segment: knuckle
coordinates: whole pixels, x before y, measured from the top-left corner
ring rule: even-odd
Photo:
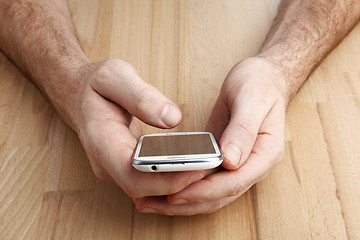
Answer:
[[[267,154],[269,160],[267,161],[269,165],[268,168],[271,168],[276,165],[280,163],[283,158],[284,154],[284,144],[283,142],[273,141],[267,140],[269,141],[263,141],[261,145],[261,151],[262,151]]]
[[[240,137],[244,137],[245,140],[251,142],[253,142],[257,135],[258,131],[259,130],[255,128],[252,123],[251,120],[245,119],[243,119],[240,121],[235,122],[237,129],[241,129],[241,131],[240,131],[242,136],[237,136]]]
[[[146,84],[143,88],[141,88],[137,94],[136,102],[135,105],[135,109],[136,111],[140,111],[144,110],[149,103],[154,102],[155,98],[156,97],[152,94],[153,90],[153,86],[152,88],[151,86]]]
[[[143,197],[139,192],[136,187],[127,185],[123,185],[125,186],[121,186],[121,187],[126,194],[131,198],[139,198]]]
[[[127,62],[123,60],[116,58],[109,58],[111,59],[107,59],[106,62],[112,68],[117,69],[115,68],[120,68],[126,70],[130,72],[137,72],[136,68],[134,66]]]
[[[168,185],[167,189],[165,194],[172,194],[176,193],[180,191],[186,187],[186,184],[181,182],[178,182]]]
[[[177,212],[176,212],[173,210],[166,210],[168,211],[164,210],[159,211],[160,214],[171,216],[178,216],[182,214]]]
[[[282,160],[284,156],[284,149],[280,148],[282,149],[280,149],[276,152],[275,157],[273,161],[274,166],[275,165],[279,164]]]
[[[227,197],[231,197],[239,195],[242,191],[243,187],[241,184],[239,185],[235,185],[232,187],[230,189],[226,195]]]
[[[163,178],[164,175],[160,174],[159,177],[158,181],[162,182],[166,182],[169,184],[164,184],[162,189],[160,193],[157,193],[163,195],[168,195],[173,194],[179,192],[184,189],[189,185],[189,179],[186,177],[181,176],[179,175],[174,178],[173,176],[170,180],[170,178]]]
[[[248,181],[244,180],[237,179],[236,182],[236,183],[229,185],[229,187],[227,191],[224,195],[226,197],[230,197],[239,196],[245,191],[249,188],[249,184]]]
[[[266,172],[261,176],[257,179],[257,182],[259,182],[263,180],[269,176],[270,172],[271,171],[268,171]]]
[[[138,203],[135,203],[135,206],[138,212],[141,212],[143,209],[142,205]]]
[[[103,64],[108,65],[113,67],[116,66],[123,64],[124,62],[123,60],[116,58],[108,58],[110,59],[105,59],[107,60],[103,61]]]
[[[182,189],[180,188],[179,188],[177,184],[176,186],[174,185],[171,186],[170,185],[166,191],[167,194],[173,194],[178,192]]]
[[[139,198],[143,196],[139,196],[141,195],[135,193],[134,191],[129,189],[125,190],[123,189],[127,195],[131,198]]]
[[[213,213],[217,211],[223,207],[220,201],[216,201],[218,202],[211,203],[209,207],[205,212],[206,214],[210,214]]]
[[[111,69],[115,69],[121,67],[126,67],[130,68],[131,64],[127,63],[127,62],[117,58],[110,58],[102,62],[102,66],[109,67]]]
[[[233,129],[237,129],[229,134],[231,139],[230,141],[235,145],[239,147],[241,152],[250,152],[251,149],[257,137],[258,131],[253,125],[250,120],[241,120],[233,123]],[[221,145],[224,143],[220,143]]]
[[[137,73],[136,69],[130,64],[120,59],[112,58],[113,59],[108,59],[99,64],[95,73],[97,77],[95,78],[95,82],[98,84],[103,84],[108,82],[112,80],[114,75],[117,79],[120,78],[127,78],[127,77]]]
[[[279,145],[275,146],[268,146],[267,148],[267,152],[269,152],[270,156],[272,156],[270,164],[272,165],[270,166],[274,166],[280,163],[283,158],[284,154],[284,149],[283,145]]]
[[[109,175],[108,177],[107,173],[105,173],[103,169],[98,168],[94,168],[93,171],[96,177],[97,178],[102,181],[108,181],[109,179]]]
[[[121,139],[119,142],[119,148],[120,158],[122,161],[126,161],[130,159],[133,153],[134,149],[136,146],[136,139],[131,138],[127,138],[125,139]]]
[[[112,65],[114,64],[109,64],[108,60],[107,60],[101,64],[97,69],[96,73],[98,77],[96,79],[99,81],[104,81],[110,78],[113,72],[113,68]]]

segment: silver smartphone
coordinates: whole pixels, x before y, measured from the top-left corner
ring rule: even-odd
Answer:
[[[161,172],[184,171],[207,169],[215,168],[222,163],[223,158],[217,143],[212,133],[206,132],[174,132],[170,133],[150,134],[141,136],[135,150],[132,163],[135,168],[141,171],[148,172]]]

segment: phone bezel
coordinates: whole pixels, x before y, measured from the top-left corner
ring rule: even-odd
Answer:
[[[167,164],[171,163],[174,164],[189,163],[193,162],[194,163],[205,162],[222,161],[222,157],[221,152],[215,139],[212,133],[208,132],[173,132],[169,133],[162,133],[148,134],[141,136],[136,147],[133,159],[133,164],[136,165],[162,164]],[[159,156],[155,156],[139,157],[139,155],[143,140],[146,137],[166,136],[183,135],[197,135],[200,134],[204,134],[209,135],[210,138],[215,151],[215,153],[203,154],[174,155]]]

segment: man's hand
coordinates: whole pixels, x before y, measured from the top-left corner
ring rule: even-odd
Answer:
[[[193,182],[200,179],[205,175],[203,171],[176,173],[144,173],[136,170],[132,167],[131,158],[138,137],[141,133],[140,129],[132,119],[133,115],[148,124],[162,128],[170,128],[175,126],[181,121],[181,113],[175,104],[154,88],[142,81],[131,65],[119,59],[112,59],[93,65],[81,49],[71,22],[71,17],[66,0],[53,1],[39,0],[14,1],[8,0],[0,0],[0,14],[3,18],[0,22],[0,49],[6,53],[32,80],[48,98],[60,117],[77,132],[90,160],[93,170],[98,177],[104,180],[117,182],[130,197],[139,197],[170,194],[178,192]]]
[[[280,71],[275,68],[272,64],[261,58],[249,58],[238,64],[231,70],[224,82],[219,96],[215,105],[206,130],[213,132],[218,140],[224,156],[223,167],[234,171],[223,170],[210,175],[175,194],[165,197],[149,197],[135,200],[137,207],[140,211],[153,211],[163,214],[175,214],[188,215],[213,212],[235,200],[254,184],[264,178],[271,168],[281,161],[284,148],[284,131],[286,102],[287,98],[285,84],[285,79]]]
[[[130,64],[118,59],[110,59],[89,68],[81,82],[86,82],[83,93],[80,99],[76,128],[81,141],[87,153],[96,177],[106,181],[113,181],[120,185],[127,194],[132,197],[139,197],[172,194],[180,191],[190,184],[201,179],[204,175],[203,171],[171,173],[144,173],[134,169],[131,163],[131,158],[141,131],[140,126],[133,120],[132,115],[150,125],[162,128],[170,128],[175,126],[181,121],[181,113],[177,106],[168,99],[155,88],[142,81],[135,70]]]
[[[310,74],[326,55],[341,41],[357,22],[360,17],[360,2],[355,0],[332,1],[320,0],[315,2],[310,0],[283,0],[280,5],[278,14],[258,56],[244,61],[236,65],[229,73],[224,83],[208,124],[208,130],[214,132],[220,143],[224,156],[223,167],[233,171],[222,171],[212,174],[208,173],[206,178],[195,183],[178,193],[165,197],[158,198],[152,197],[133,199],[139,211],[167,214],[181,214],[188,215],[213,212],[238,198],[243,193],[255,183],[261,180],[281,159],[284,146],[283,139],[285,112],[288,101],[293,97]]]
[[[201,181],[205,172],[161,173],[143,173],[131,168],[131,157],[139,132],[132,120],[132,115],[149,124],[162,128],[173,127],[180,121],[181,115],[176,106],[158,91],[142,81],[131,66],[119,60],[110,60],[92,66],[78,43],[66,1],[29,0],[25,1],[0,0],[0,49],[18,65],[32,80],[47,97],[61,118],[78,133],[90,159],[95,174],[105,180],[114,181],[120,185],[129,196],[133,197],[138,209],[145,212],[157,212],[165,214],[194,214],[214,211],[236,199],[253,184],[261,179],[281,158],[283,147],[283,129],[286,103],[297,91],[313,70],[321,61],[348,33],[360,18],[360,2],[356,0],[330,1],[292,0],[283,0],[280,5],[279,12],[259,54],[260,58],[247,59],[233,68],[225,81],[209,122],[208,127],[218,138],[225,157],[223,166],[231,171],[207,172],[207,177]],[[164,197],[146,197],[144,196],[169,195]]]

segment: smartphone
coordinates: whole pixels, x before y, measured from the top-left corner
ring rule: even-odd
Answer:
[[[141,136],[139,140],[133,156],[132,166],[140,171],[149,172],[162,172],[185,171],[208,169],[214,168],[218,166],[222,163],[223,158],[217,143],[212,133],[208,132],[174,132],[172,133],[168,133],[150,134]]]

